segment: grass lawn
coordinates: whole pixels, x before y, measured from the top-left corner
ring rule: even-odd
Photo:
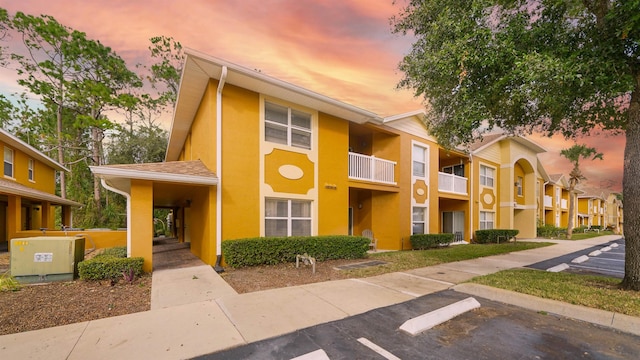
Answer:
[[[516,242],[518,243],[494,244],[479,244],[459,245],[427,250],[411,250],[375,253],[369,255],[369,259],[384,261],[388,263],[386,266],[378,266],[354,270],[348,270],[351,277],[367,277],[392,272],[402,271],[429,266],[445,263],[496,255],[553,245],[553,243],[527,242]]]
[[[476,283],[527,294],[543,298],[551,299],[573,304],[583,306],[640,317],[640,292],[622,290],[618,288],[619,279],[597,276],[580,275],[568,273],[554,273],[530,269],[513,269],[475,278],[469,282]]]

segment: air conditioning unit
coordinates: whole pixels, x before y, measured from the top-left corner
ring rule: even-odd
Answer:
[[[77,266],[84,258],[85,241],[84,237],[58,236],[60,237],[45,237],[17,238],[11,240],[10,269],[11,275],[21,282],[28,283],[72,280],[77,277]]]

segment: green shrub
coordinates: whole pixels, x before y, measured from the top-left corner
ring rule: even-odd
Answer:
[[[133,276],[139,276],[143,274],[142,267],[145,259],[141,257],[125,258],[117,257],[109,255],[101,255],[88,260],[83,261],[78,264],[78,270],[80,278],[84,280],[105,280],[109,279],[114,281],[121,277],[131,281]]]
[[[513,229],[490,229],[486,230],[475,230],[475,242],[482,244],[489,243],[498,243],[499,240],[503,241],[507,241],[516,236],[519,232],[519,230]]]
[[[112,256],[118,258],[126,258],[127,256],[127,247],[125,246],[121,246],[117,247],[105,248],[101,250],[100,254],[96,255],[96,257],[103,256]]]
[[[416,234],[410,236],[410,240],[413,250],[421,250],[443,246],[447,246],[454,241],[454,234],[446,233],[441,234]]]
[[[10,275],[8,271],[0,275],[0,292],[11,291],[16,291],[20,290],[21,286],[21,285],[15,278]]]
[[[308,237],[269,237],[226,240],[222,242],[222,249],[226,263],[232,267],[239,267],[276,264],[295,261],[296,255],[305,253],[319,261],[335,259],[352,259],[365,257],[371,241],[365,237],[355,236],[310,236]]]
[[[567,233],[567,229],[565,228],[557,227],[553,225],[549,224],[545,224],[547,225],[539,226],[537,229],[537,235],[538,237],[547,238],[556,238],[562,235],[566,235]],[[574,229],[574,232],[576,232],[576,229]]]

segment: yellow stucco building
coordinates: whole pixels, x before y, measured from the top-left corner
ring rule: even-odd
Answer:
[[[0,229],[0,248],[9,248],[10,240],[19,237],[23,237],[29,233],[33,236],[41,234],[41,229],[53,229],[55,225],[55,212],[57,207],[60,211],[63,224],[71,225],[71,207],[81,205],[76,202],[55,195],[55,181],[56,171],[68,171],[66,168],[23,141],[0,128],[0,150],[3,154],[3,175],[0,179]]]
[[[164,163],[104,166],[90,168],[107,188],[128,198],[128,245],[131,256],[145,256],[145,270],[152,270],[153,207],[172,208],[179,241],[190,242],[191,251],[210,265],[222,262],[221,241],[233,239],[264,236],[323,235],[361,235],[366,229],[373,232],[379,249],[397,250],[410,248],[409,237],[416,233],[454,233],[457,241],[470,241],[476,229],[517,228],[521,237],[535,237],[542,194],[543,176],[537,154],[546,150],[526,138],[501,134],[492,135],[467,149],[445,150],[429,135],[423,122],[424,112],[420,111],[385,117],[226,61],[188,49]]]

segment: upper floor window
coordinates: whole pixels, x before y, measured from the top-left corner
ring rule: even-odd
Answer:
[[[519,176],[518,175],[516,184],[517,192],[517,196],[523,196],[523,177]]]
[[[5,176],[13,178],[14,176],[14,155],[13,150],[5,146],[4,149],[4,174]]]
[[[413,175],[420,177],[427,177],[427,148],[414,144],[413,147],[413,151],[412,155],[413,161]]]
[[[271,142],[307,149],[311,149],[311,137],[312,133],[311,126],[311,114],[306,113],[287,107],[274,104],[269,102],[265,102],[265,140]]]
[[[34,161],[33,159],[29,159],[28,162],[28,180],[30,181],[34,181]]]
[[[490,167],[484,165],[480,165],[480,184],[484,186],[490,187],[494,187],[494,169]]]
[[[555,193],[556,201],[556,205],[559,206],[560,206],[561,192],[561,188],[557,187],[556,188],[556,195]]]
[[[292,236],[311,236],[311,201],[283,199],[265,199],[265,236],[275,236],[279,237]]]
[[[464,177],[464,164],[457,164],[459,165],[447,166],[442,168],[442,172],[455,175],[457,176]]]

